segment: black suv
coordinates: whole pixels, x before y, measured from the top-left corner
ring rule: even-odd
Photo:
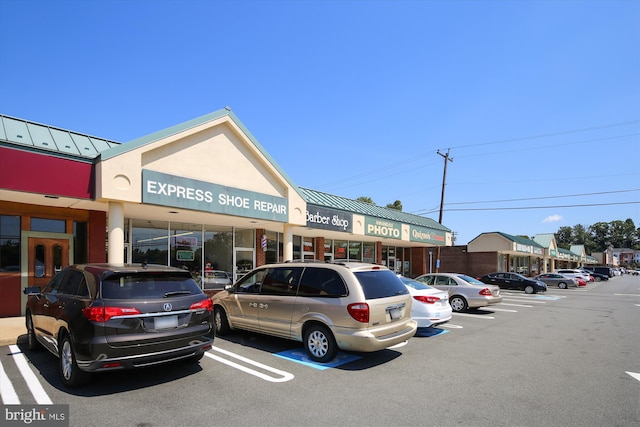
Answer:
[[[188,271],[170,267],[154,265],[79,264],[70,266],[55,275],[43,291],[37,285],[23,290],[28,296],[25,315],[29,349],[34,350],[42,346],[59,358],[59,367],[63,384],[70,387],[77,386],[89,380],[88,373],[148,366],[181,359],[198,361],[212,345],[214,338],[212,302],[197,285]]]
[[[526,277],[516,273],[506,272],[494,272],[496,273],[491,273],[478,278],[482,283],[497,285],[502,289],[506,289],[521,290],[528,294],[543,292],[547,292],[547,286],[544,282]]]

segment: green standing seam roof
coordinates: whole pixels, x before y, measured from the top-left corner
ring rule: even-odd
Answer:
[[[546,248],[549,248],[555,236],[552,232],[547,234],[539,234],[535,235],[533,240],[537,243],[541,245]]]
[[[306,188],[300,187],[301,194],[307,203],[364,215],[424,227],[447,232],[450,232],[450,229],[429,218],[367,203]]]
[[[36,152],[46,152],[61,157],[87,161],[94,161],[102,151],[118,146],[120,143],[102,138],[87,135],[4,115],[0,115],[0,145],[11,146]]]
[[[536,241],[518,236],[511,235],[506,233],[495,231],[497,232],[488,232],[482,233],[471,241],[475,240],[484,235],[497,234],[513,242],[538,247],[544,249],[544,247]]]

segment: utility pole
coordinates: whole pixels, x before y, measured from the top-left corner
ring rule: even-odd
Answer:
[[[444,167],[442,185],[441,198],[439,216],[439,223],[442,224],[443,212],[444,201],[444,197],[446,181],[447,165],[449,161],[453,162],[453,158],[450,158],[449,155],[450,149],[448,149],[446,154],[442,154],[438,149],[437,153],[444,158]]]
[[[444,198],[446,179],[447,165],[449,161],[453,162],[453,158],[449,158],[450,148],[448,148],[447,153],[443,155],[438,149],[437,153],[444,158],[444,167],[442,185],[441,198],[439,216],[439,220],[438,222],[442,225]],[[438,246],[437,252],[436,269],[436,273],[440,272],[439,271],[440,263],[440,258],[441,246]]]

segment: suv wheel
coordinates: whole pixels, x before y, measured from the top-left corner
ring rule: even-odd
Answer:
[[[228,333],[230,329],[227,317],[225,312],[223,308],[217,305],[214,309],[214,322],[216,335],[224,335]]]
[[[325,363],[331,361],[337,354],[338,350],[337,345],[333,336],[329,329],[322,325],[314,324],[305,329],[304,340],[305,349],[310,358],[316,362]]]
[[[70,338],[68,334],[64,334],[60,341],[59,368],[63,384],[68,387],[75,387],[84,384],[90,378],[88,373],[80,370],[77,364],[76,358]]]
[[[29,350],[38,350],[42,348],[36,338],[34,330],[32,317],[30,313],[27,313],[26,318],[27,340]]]
[[[462,297],[457,295],[450,298],[450,304],[454,312],[462,312],[466,310],[467,308],[467,304],[466,300]]]

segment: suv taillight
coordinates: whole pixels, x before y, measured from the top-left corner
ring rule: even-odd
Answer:
[[[433,304],[438,302],[440,299],[440,298],[433,296],[414,296],[413,298],[418,301],[429,304]]]
[[[364,323],[369,323],[369,307],[367,303],[355,303],[347,305],[347,309],[349,313],[356,321]]]
[[[483,288],[479,293],[480,295],[487,296],[491,296],[491,290],[488,288]]]
[[[190,309],[193,310],[204,309],[210,312],[213,310],[213,303],[211,299],[207,298],[199,302],[191,304]]]
[[[131,315],[142,314],[138,309],[131,307],[98,307],[87,307],[82,310],[84,315],[88,320],[96,322],[106,322],[111,318],[115,316]]]

